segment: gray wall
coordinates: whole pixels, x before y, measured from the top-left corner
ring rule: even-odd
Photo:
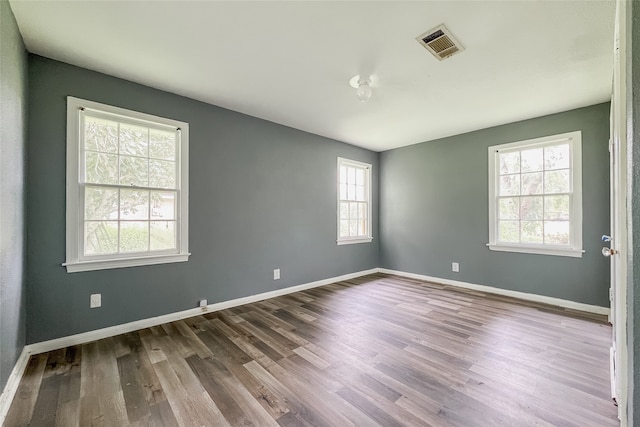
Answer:
[[[381,154],[380,199],[381,267],[564,299],[608,307],[609,263],[600,253],[601,243],[600,236],[609,231],[609,168],[608,163],[609,103],[594,106],[455,136],[388,151]],[[491,251],[485,246],[488,242],[488,146],[556,134],[582,129],[583,175],[583,246],[586,251],[582,258],[577,258]],[[460,273],[452,273],[450,264],[455,261],[460,263]]]
[[[205,298],[212,303],[378,267],[378,228],[374,218],[374,243],[336,246],[336,157],[341,156],[374,164],[373,211],[377,212],[378,153],[373,152],[112,77],[36,56],[29,55],[29,119],[27,220],[28,342],[32,343],[196,307],[198,299]],[[67,95],[188,122],[190,129],[190,261],[182,263],[68,274],[60,264],[65,261],[65,136]],[[102,293],[102,308],[89,310],[89,296],[93,293]],[[273,281],[273,268],[281,268],[281,280]]]
[[[2,390],[21,352],[25,342],[25,248],[24,244],[25,188],[26,117],[27,111],[27,55],[12,12],[7,0],[0,0],[0,390]]]
[[[628,414],[629,426],[640,426],[640,392],[636,392],[634,385],[640,383],[640,2],[632,2],[627,23],[629,30],[627,40],[632,45],[627,47],[627,83],[628,137],[630,157],[631,162],[628,169],[630,188],[629,200],[631,201],[630,230],[631,243],[627,246],[630,250],[628,266],[628,349],[629,355]]]

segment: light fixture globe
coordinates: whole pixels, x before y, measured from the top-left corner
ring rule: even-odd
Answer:
[[[359,101],[365,102],[369,101],[372,96],[373,92],[371,85],[373,77],[366,78],[359,75],[355,75],[357,76],[352,77],[349,82],[350,86],[356,89],[356,94]]]
[[[357,87],[356,92],[358,99],[362,102],[367,102],[371,97],[373,93],[373,91],[368,80],[362,80],[358,82],[358,89]]]

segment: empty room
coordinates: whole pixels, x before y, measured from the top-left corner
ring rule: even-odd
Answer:
[[[638,1],[118,1],[0,0],[0,425],[7,426],[640,426],[639,361],[640,253],[640,172],[640,18]]]

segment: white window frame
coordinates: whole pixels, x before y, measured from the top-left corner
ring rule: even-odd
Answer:
[[[575,131],[566,133],[493,146],[488,147],[489,199],[489,241],[487,245],[490,250],[574,257],[581,257],[584,252],[582,245],[582,172],[581,131]],[[570,150],[571,184],[570,197],[570,240],[569,245],[529,244],[503,243],[498,241],[498,216],[499,154],[512,151],[520,151],[532,148],[556,145],[569,142]]]
[[[338,157],[337,162],[336,182],[337,196],[337,245],[342,245],[363,243],[367,243],[373,241],[372,230],[372,165],[367,163]],[[365,169],[365,178],[366,186],[365,191],[367,207],[367,232],[365,237],[361,236],[353,237],[340,237],[340,203],[343,201],[350,201],[348,200],[342,200],[340,196],[340,170],[341,166],[347,166]]]
[[[67,140],[66,239],[66,262],[62,264],[68,273],[129,267],[188,261],[189,256],[188,247],[188,185],[189,127],[188,123],[142,113],[69,96],[67,100]],[[84,122],[82,113],[86,110],[116,116],[118,120],[141,124],[170,127],[177,130],[179,148],[177,154],[178,173],[176,177],[177,206],[176,213],[176,249],[168,251],[160,251],[90,256],[83,255],[84,235],[84,177],[82,156],[84,155],[83,144]]]

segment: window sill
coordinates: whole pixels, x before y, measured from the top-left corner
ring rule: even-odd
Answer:
[[[487,244],[489,249],[495,251],[511,252],[536,254],[572,257],[582,257],[582,254],[586,251],[579,249],[546,248],[519,246],[515,246],[492,244]]]
[[[113,259],[86,261],[79,261],[63,263],[62,266],[66,267],[68,273],[121,268],[141,266],[181,262],[187,262],[191,253],[182,254],[162,255],[120,259]]]
[[[365,238],[349,239],[337,240],[337,245],[345,245],[363,243],[368,243],[372,241],[374,239],[371,237],[367,237],[369,238]]]

